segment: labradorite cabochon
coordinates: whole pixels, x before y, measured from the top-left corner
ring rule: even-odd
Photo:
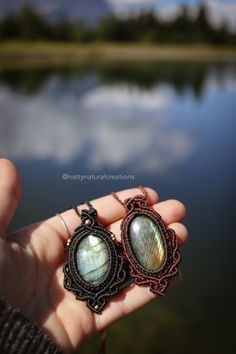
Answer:
[[[165,261],[166,257],[166,251],[165,242],[159,229],[158,225],[149,217],[145,215],[137,215],[131,222],[129,227],[129,231],[130,245],[136,259],[140,265],[144,268],[149,271],[158,271],[163,265]]]
[[[109,267],[109,253],[108,248],[105,242],[99,237],[92,234],[89,234],[82,239],[79,243],[76,252],[76,265],[78,272],[84,281],[92,285],[96,285],[102,282],[105,278],[107,274]]]

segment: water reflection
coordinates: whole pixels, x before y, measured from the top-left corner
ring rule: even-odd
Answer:
[[[232,282],[235,275],[234,224],[236,163],[235,157],[236,145],[235,135],[236,131],[236,63],[153,63],[118,63],[81,64],[74,67],[14,70],[0,71],[0,154],[14,159],[21,172],[24,189],[23,199],[13,226],[18,227],[45,217],[81,200],[88,199],[139,183],[157,188],[162,198],[174,197],[183,200],[189,208],[187,222],[191,232],[191,242],[185,251],[182,269],[185,280],[181,286],[164,299],[148,306],[136,314],[120,322],[112,328],[109,346],[113,354],[125,351],[140,353],[223,353],[232,352],[234,296],[235,286]],[[73,173],[135,173],[135,182],[119,181],[102,181],[78,183],[64,181],[61,177],[64,172]],[[92,352],[89,345],[80,352]]]
[[[87,76],[92,73],[96,74],[101,82],[106,84],[129,83],[139,87],[149,89],[160,84],[166,84],[171,86],[177,93],[181,95],[187,90],[191,90],[196,97],[201,97],[203,93],[205,83],[209,75],[213,75],[219,82],[226,77],[228,78],[233,74],[235,79],[235,63],[231,63],[185,62],[180,61],[175,63],[171,62],[139,62],[126,63],[117,61],[117,63],[102,62],[94,64],[89,63],[81,65],[67,67],[35,68],[36,69],[27,68],[19,70],[0,70],[0,81],[15,91],[19,91],[29,95],[37,93],[44,85],[52,75],[58,76],[65,82],[76,79],[80,79]]]
[[[176,128],[170,131],[170,121],[166,111],[173,92],[167,87],[154,87],[149,90],[136,87],[128,84],[106,85],[99,83],[97,79],[88,76],[82,80],[72,80],[68,85],[53,75],[36,96],[29,98],[23,94],[18,94],[0,86],[0,98],[2,109],[2,119],[3,127],[1,134],[0,148],[3,154],[8,154],[12,159],[27,158],[53,159],[62,164],[70,163],[73,159],[82,157],[86,147],[91,146],[84,160],[84,168],[101,171],[105,168],[110,169],[119,169],[126,165],[134,172],[157,172],[164,171],[176,163],[188,157],[192,150],[194,144],[190,132]]]
[[[209,91],[220,86],[235,92],[235,66],[222,64],[184,63],[175,64],[153,63],[134,63],[125,65],[118,64],[114,65],[80,66],[67,68],[12,71],[3,71],[0,76],[0,85],[1,120],[2,125],[0,147],[2,153],[14,159],[25,158],[55,159],[58,163],[65,164],[82,157],[86,148],[90,146],[83,163],[85,169],[122,169],[123,165],[136,172],[165,172],[177,163],[191,156],[196,140],[193,136],[191,129],[173,128],[171,116],[168,111],[173,105],[178,93],[183,96],[183,103],[190,90],[197,101],[203,94],[204,90]]]

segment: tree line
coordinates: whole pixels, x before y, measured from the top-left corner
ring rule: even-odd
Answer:
[[[188,7],[184,6],[180,12],[175,18],[167,20],[163,20],[158,14],[150,12],[142,13],[124,18],[118,18],[114,16],[110,16],[103,19],[95,29],[87,26],[81,22],[70,23],[65,21],[53,23],[48,23],[38,11],[28,4],[25,4],[21,9],[18,14],[10,14],[0,20],[0,40],[42,40],[53,41],[76,42],[110,41],[119,42],[139,42],[162,43],[198,43],[225,44],[229,45],[236,44],[236,33],[232,33],[227,27],[226,22],[217,27],[213,26],[209,19],[207,8],[201,4],[195,17],[191,15]]]
[[[157,66],[155,61],[147,62],[143,61],[119,62],[93,61],[95,62],[78,62],[74,65],[65,66],[39,67],[26,67],[19,69],[4,70],[0,71],[0,82],[7,86],[11,90],[17,93],[23,93],[27,95],[33,95],[38,93],[47,83],[50,78],[55,76],[60,78],[63,81],[80,80],[96,73],[100,82],[106,85],[125,84],[129,84],[146,90],[150,90],[160,85],[168,85],[172,87],[178,95],[182,95],[189,91],[193,94],[195,98],[201,98],[204,92],[205,85],[210,73],[214,72],[219,80],[230,69],[232,73],[235,73],[235,67],[234,63],[189,61],[185,62],[179,61],[160,61]]]

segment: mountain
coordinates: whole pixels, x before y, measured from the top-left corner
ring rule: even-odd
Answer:
[[[104,0],[39,0],[41,1],[35,0],[0,0],[0,17],[3,17],[10,13],[18,13],[22,5],[27,3],[31,5],[41,13],[44,17],[44,18],[50,22],[55,22],[63,20],[71,22],[80,21],[87,24],[92,26],[97,24],[103,17],[110,15],[112,11],[108,3]]]

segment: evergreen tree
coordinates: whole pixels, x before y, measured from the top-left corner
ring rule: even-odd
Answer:
[[[20,34],[21,38],[28,40],[45,38],[48,33],[48,29],[41,15],[29,5],[26,2],[26,4],[22,6],[19,17],[19,26]]]
[[[26,2],[22,7],[18,15],[9,15],[0,21],[0,40],[16,39],[31,40],[48,40],[82,42],[87,42],[96,40],[120,42],[142,42],[165,43],[197,43],[230,44],[236,44],[236,34],[231,33],[225,23],[217,28],[212,25],[209,19],[207,7],[201,4],[197,14],[194,19],[187,6],[183,6],[179,14],[174,19],[168,20],[163,20],[157,13],[147,12],[138,14],[124,18],[118,18],[113,15],[102,20],[98,27],[93,30],[80,23],[76,23],[60,22],[49,25],[45,20],[42,15],[33,8]]]

